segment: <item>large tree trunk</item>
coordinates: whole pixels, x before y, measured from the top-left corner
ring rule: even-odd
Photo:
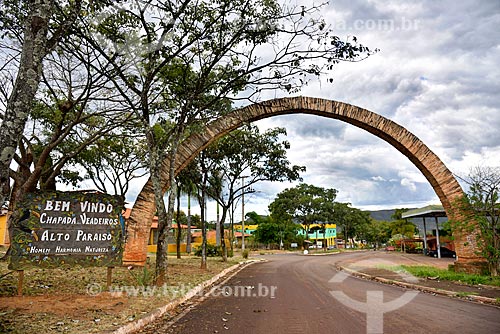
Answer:
[[[12,92],[7,102],[7,106],[1,128],[0,137],[0,206],[10,197],[10,179],[9,174],[10,166],[19,142],[22,137],[25,125],[30,114],[33,101],[39,86],[42,69],[42,62],[47,53],[48,31],[49,21],[54,9],[53,5],[53,1],[49,0],[33,1],[30,7],[30,12],[25,24],[24,37],[24,41],[22,49],[18,72]]]
[[[163,192],[161,178],[161,165],[157,149],[151,146],[150,155],[150,163],[151,179],[153,186],[155,197],[155,203],[158,219],[158,234],[155,271],[156,279],[156,284],[160,286],[164,285],[166,281],[167,263],[167,258],[168,244],[166,243],[166,239],[169,228],[167,221],[167,213],[163,197]]]
[[[182,258],[181,257],[181,235],[182,231],[180,221],[180,195],[180,191],[178,191],[177,194],[177,213],[176,218],[177,216],[176,225],[177,223],[176,246],[176,254],[178,259]]]
[[[207,254],[206,250],[207,242],[207,234],[205,218],[205,191],[203,190],[201,191],[201,195],[199,198],[200,212],[201,216],[202,242],[201,260],[201,264],[200,268],[206,270],[207,268]]]
[[[187,218],[187,234],[186,247],[186,251],[189,255],[191,252],[191,199],[190,190],[188,193],[188,199]]]
[[[168,241],[166,237],[172,223],[177,191],[177,185],[175,181],[175,159],[177,151],[177,140],[175,140],[171,147],[170,156],[169,179],[171,186],[168,199],[168,210],[166,215],[158,216],[158,239],[157,248],[161,248],[163,252],[159,258],[157,252],[156,266],[158,275],[157,278],[157,285],[159,286],[163,285],[166,281],[167,263]],[[155,197],[160,196],[163,204],[163,183],[158,184],[157,186],[153,183],[155,190]],[[156,162],[159,174],[161,173],[161,161]],[[160,226],[161,228],[162,237],[160,240]],[[161,199],[156,198],[157,202]]]
[[[227,209],[224,205],[221,218],[219,222],[220,230],[219,228],[220,233],[220,237],[222,254],[222,260],[223,262],[227,262],[228,255],[227,248],[225,243],[224,222],[226,218],[227,214]]]
[[[234,251],[234,212],[234,206],[232,201],[231,203],[230,222],[230,248],[232,254]]]
[[[47,54],[55,48],[63,36],[68,33],[70,26],[74,24],[80,12],[82,0],[77,0],[67,6],[70,11],[65,11],[68,15],[62,24],[60,24],[49,39],[49,30],[50,20],[54,14],[55,9],[54,0],[39,0],[28,3],[29,13],[24,26],[23,42],[17,75],[11,94],[7,102],[5,113],[1,126],[0,139],[0,205],[10,198],[10,166],[18,145],[22,137],[25,126],[31,112],[32,105],[38,89],[43,68],[43,61]]]
[[[198,195],[198,200],[200,207],[201,214],[202,236],[201,269],[207,269],[207,228],[205,219],[206,203],[206,196],[207,196],[206,192],[208,181],[208,169],[205,162],[204,152],[201,152],[200,165],[202,177],[201,186],[201,190]]]

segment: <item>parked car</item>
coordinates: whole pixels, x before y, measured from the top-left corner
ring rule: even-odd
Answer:
[[[441,258],[442,257],[449,257],[456,258],[456,252],[451,250],[448,248],[444,247],[440,247]],[[436,257],[438,256],[437,252],[437,248],[436,250],[430,250],[428,251],[428,255],[432,257]]]
[[[395,247],[393,246],[386,246],[385,249],[387,251],[395,251]]]

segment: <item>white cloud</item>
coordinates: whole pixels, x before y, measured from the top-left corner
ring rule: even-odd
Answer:
[[[408,188],[409,189],[413,192],[415,192],[417,189],[415,185],[415,183],[410,180],[406,178],[403,178],[401,181],[401,185]]]
[[[327,20],[337,27],[339,36],[356,35],[363,44],[382,49],[379,53],[359,63],[344,63],[337,66],[333,75],[334,83],[316,82],[304,88],[300,95],[328,98],[354,104],[390,118],[408,129],[424,141],[454,173],[466,173],[470,167],[477,165],[498,165],[500,149],[500,65],[500,49],[496,31],[500,21],[500,2],[478,3],[474,1],[454,2],[421,1],[414,3],[402,3],[398,1],[345,1],[334,1],[326,12]],[[293,162],[305,164],[308,170],[304,177],[306,182],[339,189],[339,200],[351,201],[355,206],[375,208],[424,205],[438,202],[438,198],[421,172],[405,157],[383,141],[355,127],[331,120],[310,120],[305,117],[292,116],[282,124],[280,119],[265,120],[276,125],[281,124],[287,128],[292,148],[289,156]],[[414,29],[386,31],[352,28],[355,22],[390,18],[396,26],[405,20],[414,20]]]
[[[332,75],[334,84],[326,83],[326,77],[305,87],[300,95],[338,100],[362,107],[392,119],[416,135],[437,154],[453,173],[465,175],[471,167],[479,165],[500,165],[500,43],[498,37],[500,22],[500,1],[443,1],[423,0],[415,2],[376,0],[339,0],[333,2],[323,12],[327,21],[338,28],[337,34],[342,37],[355,35],[366,46],[381,49],[379,53],[361,62],[339,64]],[[358,128],[338,121],[313,116],[289,115],[262,120],[257,123],[262,129],[278,126],[286,127],[292,148],[288,156],[293,164],[305,165],[304,182],[339,189],[338,200],[349,202],[358,207],[371,209],[401,207],[416,207],[438,202],[438,198],[424,176],[408,159],[384,141]],[[249,199],[248,208],[266,214],[267,206],[276,193],[294,184],[275,184],[263,183],[255,197]],[[367,29],[367,23],[382,20],[393,20],[395,30]],[[268,92],[269,98],[282,97],[282,93]],[[410,29],[403,29],[404,20],[413,22]],[[361,22],[361,28],[354,27],[355,22]]]

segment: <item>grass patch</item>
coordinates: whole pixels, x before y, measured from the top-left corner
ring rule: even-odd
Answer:
[[[476,285],[480,284],[487,285],[500,286],[500,277],[495,277],[479,275],[454,272],[429,266],[412,266],[402,265],[397,267],[399,267],[403,269],[407,272],[415,276],[420,277],[439,277],[440,280],[455,281],[471,285]]]
[[[460,292],[456,293],[456,296],[461,297],[465,297],[473,295],[480,295],[476,292]]]

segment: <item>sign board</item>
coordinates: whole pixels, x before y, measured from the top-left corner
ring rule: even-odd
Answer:
[[[291,248],[297,248],[298,246],[298,244],[296,243],[291,243],[290,247],[291,245]]]
[[[20,219],[12,224],[11,253],[9,269],[20,270],[30,267],[54,268],[67,264],[71,265],[76,264],[84,266],[114,266],[121,265],[125,230],[124,220],[122,214],[124,202],[122,197],[92,192],[41,192],[27,195],[25,200],[18,205]]]

